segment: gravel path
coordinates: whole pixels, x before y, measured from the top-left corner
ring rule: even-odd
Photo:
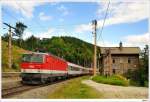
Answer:
[[[52,92],[53,92],[61,86],[61,85],[66,84],[68,84],[66,83],[70,80],[66,81],[65,81],[58,83],[54,84],[43,87],[38,88],[27,91],[24,92],[16,95],[14,95],[8,98],[15,99],[47,99],[48,95]]]
[[[144,87],[136,87],[128,86],[130,87],[117,86],[105,84],[97,83],[91,80],[85,80],[81,82],[83,83],[94,88],[100,92],[103,93],[103,98],[109,99],[114,98],[120,98],[118,99],[123,98],[125,99],[129,98],[144,99],[148,98],[148,88]]]

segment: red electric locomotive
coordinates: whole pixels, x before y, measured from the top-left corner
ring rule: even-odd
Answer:
[[[51,54],[45,53],[38,53],[34,52],[36,53],[24,54],[23,53],[22,60],[22,61],[20,65],[21,69],[21,72],[22,82],[28,84],[39,84],[49,82],[55,80],[59,78],[66,78],[72,76],[77,76],[86,74],[90,74],[92,70],[90,69],[92,68],[85,68],[81,66],[76,65],[66,61],[58,57]]]

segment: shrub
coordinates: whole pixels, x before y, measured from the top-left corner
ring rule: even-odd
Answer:
[[[128,79],[120,75],[114,75],[114,77],[118,77],[117,78],[122,80],[126,80]]]
[[[140,85],[140,83],[136,81],[130,79],[129,82],[131,86],[135,86],[139,87]]]
[[[96,76],[92,78],[92,80],[97,82],[100,83],[109,84],[114,85],[127,86],[129,85],[129,80],[128,80],[122,76],[118,75],[115,75],[107,77],[105,76]]]
[[[19,65],[18,64],[13,62],[12,67],[12,68],[16,70],[17,69],[19,69]]]
[[[148,81],[144,81],[144,86],[147,87],[149,86],[148,83],[149,85]]]

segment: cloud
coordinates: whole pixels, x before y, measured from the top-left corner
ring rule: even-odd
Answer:
[[[137,47],[144,48],[145,45],[149,45],[150,38],[150,34],[148,33],[144,33],[146,34],[134,34],[122,37],[121,39],[120,37],[120,41],[122,41],[124,47]],[[97,44],[98,46],[105,47],[118,47],[119,45],[119,41],[118,43],[114,43],[110,41],[104,41],[106,42],[98,41]]]
[[[30,31],[25,31],[23,38],[24,39],[26,39],[33,35],[36,37],[41,38],[39,39],[46,38],[51,38],[52,37],[54,32],[55,32],[55,29],[53,28],[49,28],[46,32],[42,32],[36,33],[36,34]]]
[[[41,33],[40,33],[34,36],[41,38],[51,38],[53,33],[55,32],[55,29],[53,28],[49,28],[47,32]]]
[[[17,12],[21,12],[23,15],[24,16],[28,18],[32,18],[33,16],[33,12],[36,6],[38,6],[46,3],[47,2],[42,2],[37,0],[31,1],[27,1],[23,0],[25,1],[14,0],[10,1],[11,0],[3,0],[1,1],[2,5],[7,6],[11,8],[15,11]]]
[[[103,41],[98,41],[97,44],[98,46],[103,47],[118,47],[119,45],[119,41],[118,44],[114,43],[113,43],[109,41],[101,42]]]
[[[146,34],[142,34],[138,35],[140,34],[136,35],[138,34],[134,35],[131,35],[123,37],[123,39],[126,40],[124,41],[128,43],[128,45],[133,45],[131,46],[138,45],[142,46],[148,44],[149,44],[150,38],[150,34],[148,33],[144,33]]]
[[[107,20],[106,24],[109,25],[121,23],[130,23],[139,21],[143,19],[148,18],[148,12],[149,8],[148,10],[149,5],[148,2],[132,1],[134,2],[114,2],[110,3],[109,13],[108,13],[110,16]],[[106,5],[109,3],[107,2],[108,3],[104,2],[101,2],[99,5],[106,9]],[[100,15],[105,12],[106,12],[106,10],[104,12],[103,8],[101,13],[100,11],[102,10],[100,8],[99,11],[100,13],[98,14]]]
[[[63,15],[64,16],[65,16],[69,14],[69,12],[67,8],[63,5],[61,5],[57,8]]]
[[[47,21],[47,20],[51,20],[52,18],[52,16],[48,16],[44,14],[46,13],[42,12],[39,14],[39,16],[40,20]]]
[[[51,5],[54,6],[59,4],[60,2],[55,0],[54,2],[51,2]]]
[[[117,24],[126,23],[130,23],[137,22],[144,19],[148,18],[149,4],[146,0],[145,3],[143,0],[142,2],[140,1],[124,2],[119,2],[121,0],[118,0],[118,2],[113,2],[110,3],[110,7],[108,12],[108,16],[105,23],[105,26],[113,25]],[[100,2],[98,3],[99,7],[99,8],[96,13],[98,17],[99,16],[103,15],[103,18],[105,18],[104,17],[108,3],[108,0],[106,1]],[[80,24],[82,25],[78,25],[75,29],[76,32],[81,32],[90,31],[92,27],[91,26],[90,24]],[[101,28],[103,24],[103,19],[99,19],[101,20],[98,20],[98,28]]]
[[[33,35],[38,38],[42,39],[43,38],[50,38],[54,36],[60,37],[63,36],[69,36],[76,37],[77,35],[73,33],[68,32],[63,28],[49,28],[48,30],[44,32],[40,32],[34,33],[32,31],[26,30],[24,34],[23,39],[26,39]]]
[[[12,8],[12,10],[14,10],[16,12],[21,12],[21,14],[27,18],[29,18],[29,19],[34,17],[33,13],[35,9],[35,7],[49,3],[52,5],[56,5],[59,4],[60,1],[59,0],[55,1],[57,0],[43,0],[45,1],[39,0],[31,0],[33,1],[25,0],[11,0],[13,1],[9,0],[1,0],[1,4],[4,6],[6,6]],[[61,5],[62,6],[58,7],[58,10],[62,12],[63,13],[63,17],[64,16],[69,14],[68,10],[65,6]]]
[[[88,31],[92,31],[92,27],[90,23],[86,25],[84,24],[82,24],[76,27],[75,32],[80,33],[82,33]]]
[[[35,34],[33,34],[33,33],[29,31],[25,31],[24,34],[23,39],[26,39]]]

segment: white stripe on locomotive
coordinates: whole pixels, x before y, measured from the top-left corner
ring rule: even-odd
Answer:
[[[24,73],[46,73],[50,74],[61,73],[67,73],[67,71],[55,70],[47,70],[43,69],[45,70],[41,69],[43,70],[37,69],[21,69],[21,72]]]

